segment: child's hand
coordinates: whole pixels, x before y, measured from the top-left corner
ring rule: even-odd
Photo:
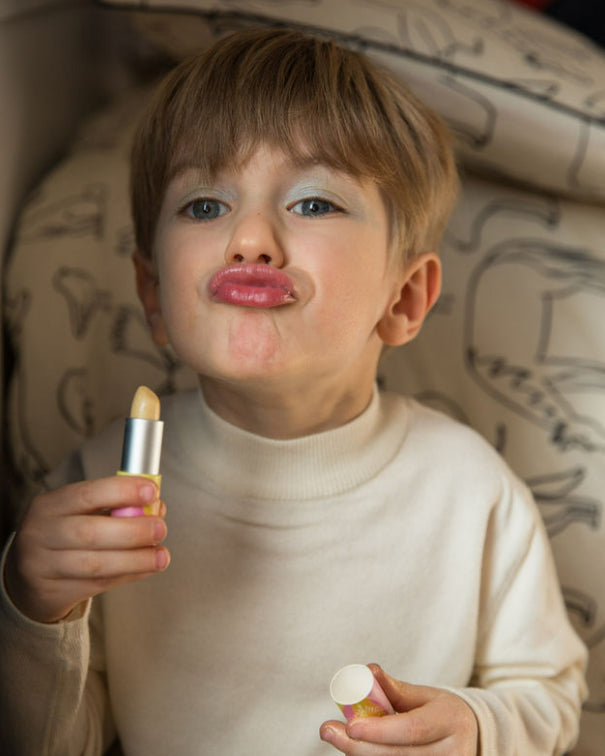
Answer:
[[[413,685],[396,680],[388,675],[378,665],[368,665],[398,714],[379,717],[358,718],[346,724],[336,721],[324,722],[320,731],[321,738],[349,756],[410,756],[424,754],[434,756],[476,756],[478,749],[478,724],[471,707],[460,697],[443,689]]]
[[[65,617],[83,601],[112,587],[145,577],[166,568],[170,558],[166,548],[158,545],[166,536],[166,526],[164,521],[165,507],[162,502],[160,515],[124,518],[107,516],[108,510],[128,506],[142,506],[157,501],[158,492],[155,484],[141,477],[116,476],[109,478],[72,484],[34,498],[7,555],[6,570],[6,586],[13,602],[28,617],[39,622],[55,622]]]

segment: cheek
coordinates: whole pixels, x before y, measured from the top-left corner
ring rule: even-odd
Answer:
[[[339,259],[345,261],[335,265],[325,266],[318,277],[321,282],[321,291],[322,311],[326,316],[330,315],[341,322],[341,326],[348,324],[352,325],[379,317],[388,297],[388,281],[385,275],[384,265],[378,251],[376,257],[372,254],[346,254]]]
[[[160,300],[163,319],[172,341],[176,334],[190,328],[194,320],[199,297],[198,292],[198,285],[199,279],[198,272],[189,265],[184,256],[179,256],[179,262],[175,263],[174,258],[170,265],[160,266]]]

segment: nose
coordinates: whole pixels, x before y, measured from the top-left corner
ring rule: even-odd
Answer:
[[[279,267],[283,266],[285,258],[281,242],[279,238],[276,221],[264,214],[257,212],[246,215],[237,221],[225,252],[226,264],[251,263],[269,264]]]

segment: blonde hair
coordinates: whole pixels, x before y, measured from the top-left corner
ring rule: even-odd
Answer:
[[[284,150],[293,160],[307,163],[311,159],[359,178],[375,181],[385,201],[397,244],[406,260],[423,251],[436,250],[457,193],[457,175],[449,134],[441,119],[409,91],[400,80],[371,63],[365,56],[325,39],[290,30],[258,29],[235,33],[176,67],[161,84],[134,138],[131,169],[131,200],[138,252],[150,258],[157,219],[168,184],[182,166],[198,165],[211,176],[221,169],[243,164],[260,143]]]

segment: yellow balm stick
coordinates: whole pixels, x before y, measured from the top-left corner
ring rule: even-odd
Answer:
[[[120,468],[117,475],[136,475],[152,479],[160,488],[161,478],[159,471],[163,430],[163,423],[160,419],[160,402],[155,393],[145,386],[140,386],[135,393],[131,406],[130,415],[125,422],[124,438]],[[143,507],[125,507],[112,510],[112,516],[139,516],[149,514],[158,514],[159,510],[159,501]]]
[[[156,394],[146,386],[139,386],[134,395],[131,406],[130,417],[149,420],[159,421],[160,417],[160,401]]]

